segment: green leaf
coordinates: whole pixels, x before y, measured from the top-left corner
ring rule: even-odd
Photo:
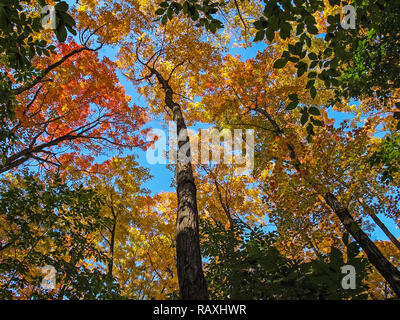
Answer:
[[[347,247],[349,239],[349,235],[346,231],[343,235],[342,240],[343,242]]]
[[[71,34],[76,35],[77,35],[76,29],[75,31],[70,25],[66,25],[66,27]]]
[[[287,39],[290,35],[290,32],[292,28],[290,24],[287,22],[283,22],[281,25],[280,32],[280,36],[283,40]]]
[[[306,85],[306,89],[309,89],[314,86],[315,82],[315,80],[314,79],[310,79],[307,83]]]
[[[64,25],[60,25],[56,30],[55,33],[58,40],[58,41],[63,42],[66,40],[67,34],[66,27],[65,29]]]
[[[287,105],[286,110],[291,110],[295,109],[298,105],[298,101],[292,101]]]
[[[263,30],[264,28],[263,24],[261,20],[258,20],[253,23],[253,24],[257,30]]]
[[[315,26],[310,26],[309,25],[308,30],[311,34],[318,34],[318,28]]]
[[[315,78],[317,74],[315,73],[317,72],[312,71],[314,72],[309,72],[307,76],[309,78]]]
[[[304,28],[304,23],[299,23],[297,26],[296,30],[296,34],[297,36],[301,34],[302,32],[303,34]]]
[[[166,10],[162,8],[158,8],[155,12],[156,15],[163,15],[165,11]]]
[[[321,126],[323,125],[322,121],[319,120],[312,117],[311,120],[312,123],[317,126]]]
[[[187,1],[185,1],[182,6],[182,9],[185,14],[188,14],[189,10],[189,5]]]
[[[313,134],[314,136],[314,132],[312,123],[308,123],[307,127],[306,128],[308,135],[312,136]]]
[[[165,15],[167,15],[169,20],[172,20],[173,16],[173,10],[170,6],[167,11],[167,14]]]
[[[169,5],[170,4],[166,1],[164,1],[160,3],[160,7],[165,8],[167,8]]]
[[[297,76],[300,77],[306,72],[306,67],[304,66],[302,66],[298,68],[297,71]]]
[[[62,12],[61,14],[60,12],[60,15],[64,23],[64,24],[68,25],[72,27],[76,25],[75,20],[67,13]]]
[[[263,40],[264,39],[265,31],[263,30],[261,30],[257,32],[253,41],[254,42],[258,42]]]
[[[305,125],[307,123],[309,116],[310,115],[306,112],[304,112],[301,117],[300,121],[302,125]]]
[[[318,108],[317,108],[313,106],[311,107],[310,107],[308,111],[309,111],[310,114],[318,116],[321,115],[321,114]]]
[[[67,11],[69,7],[67,3],[64,1],[60,1],[62,2],[57,3],[55,6],[56,11],[60,11],[65,12]]]
[[[266,37],[269,42],[272,42],[274,39],[275,35],[275,31],[271,28],[269,27],[266,31]]]
[[[347,247],[347,255],[349,259],[355,258],[359,253],[360,252],[358,244],[355,242],[351,242]]]
[[[309,68],[310,66],[310,70],[311,69],[315,68],[318,63],[318,61],[315,61],[315,60],[311,62]]]
[[[273,66],[278,69],[282,68],[287,64],[288,60],[284,58],[279,58],[281,59],[276,60]]]
[[[315,60],[319,57],[316,56],[318,55],[313,52],[310,52],[308,55],[308,56],[311,60]]]
[[[317,92],[315,87],[314,86],[310,88],[310,94],[313,99],[316,97]]]
[[[343,258],[342,252],[338,249],[334,247],[331,247],[331,251],[329,255],[330,257],[330,262],[337,267],[340,268],[343,264],[344,263]]]

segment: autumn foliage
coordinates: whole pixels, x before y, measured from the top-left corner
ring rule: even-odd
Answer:
[[[6,51],[0,53],[2,119],[0,176],[0,298],[12,299],[335,299],[391,299],[400,296],[398,227],[400,222],[399,191],[400,160],[399,131],[400,109],[399,90],[392,73],[382,74],[374,88],[367,87],[370,72],[379,72],[391,64],[397,68],[398,60],[390,56],[394,50],[392,41],[377,40],[366,24],[346,35],[360,41],[353,61],[333,45],[338,41],[350,48],[340,29],[330,30],[342,1],[321,1],[324,11],[298,11],[288,0],[275,7],[274,1],[229,1],[224,5],[210,1],[83,0],[65,7],[74,19],[76,31],[62,41],[48,30],[31,31],[38,47],[54,43],[53,50],[25,55],[30,65],[11,67],[11,55]],[[254,168],[250,174],[238,175],[234,164],[216,163],[212,164],[184,163],[171,164],[160,170],[147,164],[144,153],[158,138],[147,135],[153,125],[161,127],[172,120],[177,122],[177,134],[192,126],[255,130]],[[342,290],[339,279],[341,265],[352,263],[357,269],[357,290]],[[50,291],[41,287],[43,265],[53,265],[57,271],[57,285]],[[161,190],[169,171],[175,172],[169,189]],[[374,55],[384,45],[388,55],[385,59]],[[328,41],[321,36],[332,32],[339,40]],[[364,4],[356,10],[370,11]],[[308,1],[293,1],[306,7]],[[289,19],[284,10],[295,18]]]

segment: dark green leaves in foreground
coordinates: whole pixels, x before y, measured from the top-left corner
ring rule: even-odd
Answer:
[[[0,0],[0,54],[5,54],[1,61],[7,66],[16,70],[20,70],[31,66],[30,60],[36,55],[41,56],[42,54],[47,55],[55,48],[44,40],[33,39],[34,34],[44,31],[42,23],[45,16],[51,16],[49,11],[41,13],[40,9],[45,7],[47,3],[43,0],[34,1],[24,0],[26,1],[14,0]],[[71,34],[76,35],[76,31],[74,30],[75,22],[73,18],[67,13],[68,5],[65,1],[58,1],[55,7],[55,24],[56,28],[54,31],[59,42],[64,42],[67,38],[67,29]],[[38,11],[32,14],[23,5],[35,2],[39,3]]]
[[[31,62],[34,57],[43,55],[48,56],[56,49],[52,43],[42,39],[34,39],[36,35],[44,31],[42,22],[46,21],[45,17],[50,15],[49,11],[41,13],[40,8],[46,7],[46,1],[42,0],[37,1],[29,0],[22,1],[18,0],[0,0],[0,63],[2,67],[0,74],[0,147],[2,155],[7,154],[14,138],[13,132],[9,130],[7,124],[14,119],[14,112],[16,105],[16,98],[13,91],[13,84],[9,76],[11,73],[13,79],[18,83],[27,83],[37,76],[40,71],[33,68]],[[65,1],[57,1],[55,8],[55,24],[56,28],[54,31],[58,41],[62,42],[66,40],[68,30],[71,34],[75,35],[77,31],[74,30],[75,22],[73,18],[67,13],[68,5]],[[37,10],[33,12],[26,8],[26,4],[36,5]]]
[[[160,16],[161,22],[165,25],[167,21],[172,19],[174,15],[179,15],[181,12],[185,15],[189,17],[194,21],[198,21],[196,26],[200,27],[204,26],[209,32],[215,33],[219,29],[223,28],[222,22],[212,16],[217,13],[218,7],[223,6],[224,2],[213,2],[212,4],[210,0],[205,0],[201,2],[194,0],[185,0],[182,4],[174,1],[167,0],[160,3],[160,7],[156,11],[155,13]]]
[[[108,261],[106,253],[101,250],[89,235],[95,234],[110,226],[110,220],[100,215],[100,207],[103,201],[94,190],[68,186],[56,177],[48,177],[49,183],[45,184],[33,176],[17,177],[17,184],[3,179],[0,190],[0,218],[4,232],[2,233],[0,256],[0,271],[3,280],[0,284],[0,299],[10,299],[16,296],[21,296],[26,299],[114,299],[119,297],[119,289],[115,282],[98,267],[93,268],[88,265],[90,260],[93,266],[106,265]],[[56,277],[57,289],[50,291],[41,288],[42,275],[32,276],[32,271],[46,265],[52,265],[57,271]],[[29,288],[30,296],[26,297],[24,288]]]
[[[347,257],[345,257],[340,249],[332,246],[330,254],[318,255],[315,259],[308,262],[290,259],[279,252],[274,245],[276,233],[269,233],[258,227],[251,228],[240,221],[236,220],[230,229],[219,223],[213,224],[203,220],[201,226],[203,255],[209,262],[206,268],[205,273],[208,284],[211,299],[336,299],[365,299],[366,286],[361,282],[367,275],[369,268],[366,258],[358,257],[360,250],[355,242],[350,242],[346,233],[343,238],[344,245],[347,249]],[[341,283],[345,275],[340,272],[343,265],[353,265],[356,270],[356,289],[343,289]]]

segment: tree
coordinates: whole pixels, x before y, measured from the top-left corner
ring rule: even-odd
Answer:
[[[222,3],[209,1],[82,0],[71,10],[72,22],[65,13],[70,9],[60,1],[57,5],[58,22],[68,20],[70,32],[76,20],[77,38],[66,40],[67,31],[55,30],[59,42],[51,51],[45,48],[55,40],[52,32],[29,30],[37,17],[36,2],[0,11],[9,13],[24,49],[17,50],[27,61],[16,70],[8,66],[15,57],[8,50],[0,54],[4,113],[0,144],[3,152],[0,170],[5,176],[2,197],[0,259],[5,258],[3,294],[11,298],[106,298],[163,299],[167,297],[189,299],[226,298],[279,299],[306,297],[312,299],[362,298],[365,289],[360,280],[371,284],[370,297],[389,298],[400,293],[397,254],[400,244],[382,217],[399,222],[397,127],[398,118],[397,93],[397,53],[398,35],[368,18],[382,22],[398,17],[397,6],[377,0],[353,2],[361,28],[353,30],[339,27],[341,1],[230,1]],[[195,162],[197,138],[187,137],[187,127],[198,121],[219,129],[255,128],[254,171],[239,177],[235,165],[218,163],[210,166]],[[172,185],[177,191],[155,195],[143,188],[151,176],[128,151],[136,147],[148,147],[141,139],[141,128],[150,116],[175,122],[178,144],[168,149],[175,175]],[[255,58],[246,60],[226,54],[234,41],[247,48],[253,35],[256,42],[266,39]],[[55,267],[61,284],[53,291],[40,290],[40,265],[48,263]],[[359,281],[356,292],[340,289],[341,267],[350,262],[356,266]],[[120,73],[129,79],[145,100],[146,110],[132,103],[118,80]],[[328,105],[353,115],[340,124],[329,118]],[[372,241],[370,234],[377,224],[391,242]],[[15,173],[33,164],[34,178],[23,178]],[[0,46],[7,42],[19,46],[19,42],[0,32]],[[373,267],[371,275],[366,274],[366,259]],[[102,57],[102,53],[115,55],[115,61]],[[274,228],[275,233],[266,233],[264,225]],[[199,218],[205,221],[199,235]],[[373,76],[377,79],[376,87],[371,86]],[[356,52],[353,61],[348,50]],[[31,202],[33,210],[22,205]],[[99,51],[105,44],[110,51]],[[354,105],[350,98],[360,99]],[[81,242],[74,239],[83,234]]]
[[[173,96],[174,92],[169,82],[175,68],[179,67],[179,64],[174,67],[166,79],[155,67],[155,62],[159,56],[157,51],[150,60],[146,62],[141,61],[137,56],[138,61],[142,64],[148,73],[145,77],[150,80],[154,75],[164,91],[165,95],[164,99],[166,106],[173,115],[173,119],[177,125],[178,146],[176,152],[176,159],[175,172],[177,199],[176,249],[177,255],[177,267],[181,298],[186,299],[194,299],[203,300],[208,299],[207,288],[203,273],[200,247],[196,190],[192,168],[189,138],[181,106],[175,102]]]
[[[395,1],[371,0],[367,1],[315,0],[275,0],[265,1],[264,9],[257,12],[245,20],[240,12],[246,9],[235,0],[226,2],[198,1],[194,0],[179,2],[166,0],[160,3],[160,8],[155,12],[163,15],[162,23],[164,24],[175,15],[183,14],[198,22],[197,27],[204,27],[212,33],[223,27],[220,15],[221,9],[236,10],[245,31],[249,28],[249,20],[254,18],[255,43],[266,38],[270,44],[279,41],[277,33],[282,41],[290,40],[286,48],[275,62],[274,67],[283,69],[288,63],[295,65],[299,78],[307,73],[308,79],[306,87],[313,98],[317,95],[317,82],[323,81],[325,88],[335,88],[335,95],[330,104],[343,99],[373,97],[392,105],[398,100],[399,78],[398,47],[400,31],[399,26],[400,5]],[[318,35],[324,35],[324,46],[319,46],[315,40]],[[290,104],[291,109],[298,105],[298,97],[294,94]],[[249,7],[256,7],[257,1],[253,1]],[[354,26],[347,20],[354,20]],[[232,20],[227,20],[228,24],[232,24]]]
[[[0,91],[0,122],[1,126],[0,133],[0,147],[3,153],[9,152],[9,144],[14,143],[17,138],[7,124],[15,118],[15,110],[18,104],[15,96],[19,94],[14,89],[15,85],[21,83],[29,83],[39,76],[41,72],[32,65],[32,59],[44,55],[48,56],[55,49],[54,42],[49,32],[44,32],[41,15],[38,6],[45,7],[46,2],[42,0],[38,1],[3,0],[0,4]],[[64,42],[67,35],[67,30],[73,34],[77,34],[74,29],[75,23],[74,19],[67,13],[68,5],[66,2],[62,1],[56,4],[54,13],[55,21],[55,34],[60,42]]]
[[[196,192],[191,162],[181,162],[179,154],[190,159],[190,150],[182,147],[188,143],[188,138],[184,136],[186,125],[183,114],[186,104],[180,96],[185,96],[185,83],[190,82],[193,87],[200,72],[210,69],[212,65],[218,62],[218,56],[216,47],[206,41],[201,41],[201,31],[195,30],[184,22],[176,20],[176,26],[169,28],[165,30],[154,22],[154,3],[133,2],[122,5],[116,1],[108,1],[104,5],[80,11],[82,22],[86,25],[93,28],[95,23],[101,23],[108,18],[110,9],[119,12],[124,9],[124,17],[119,20],[116,26],[107,25],[98,34],[105,43],[118,43],[119,39],[126,39],[120,46],[118,65],[135,84],[141,83],[140,91],[159,115],[162,111],[166,118],[172,118],[177,124],[177,135],[182,137],[178,144],[176,169],[175,174],[178,201],[177,206],[177,267],[182,299],[207,299],[207,291],[203,274],[198,233],[198,218]],[[185,77],[176,77],[177,69],[184,70]],[[190,29],[188,33],[184,35],[180,32],[180,28]],[[214,56],[217,58],[210,64],[209,58]],[[164,35],[169,38],[168,42],[163,41]],[[146,33],[153,35],[155,37],[146,37]],[[109,19],[116,20],[115,16]],[[155,81],[155,87],[151,84]]]
[[[373,300],[381,299],[396,299],[396,295],[390,287],[386,280],[375,270],[377,269],[372,269],[372,271],[368,278],[366,282],[369,287],[369,294]],[[376,244],[379,248],[390,260],[394,265],[399,265],[399,251],[395,249],[393,243],[386,241],[376,241]]]
[[[383,140],[381,145],[379,149],[373,152],[369,160],[372,167],[373,166],[380,166],[381,168],[382,175],[381,179],[384,181],[392,181],[398,185],[399,178],[398,177],[399,172],[400,156],[400,135],[396,134],[391,135],[387,135]]]
[[[174,237],[175,219],[174,210],[176,203],[173,194],[149,195],[149,191],[142,186],[151,178],[147,169],[140,167],[133,156],[128,156],[121,158],[114,158],[102,164],[92,166],[88,172],[82,172],[85,183],[104,197],[104,203],[100,210],[101,216],[110,219],[111,223],[107,228],[97,235],[97,241],[100,247],[106,251],[109,258],[107,269],[108,275],[116,279],[120,285],[122,295],[127,298],[134,299],[165,299],[168,294],[177,288],[176,270],[174,266],[175,260],[174,245]],[[74,179],[82,179],[74,170]]]
[[[311,100],[301,92],[301,77],[292,82],[290,74],[284,75],[271,69],[276,51],[272,48],[268,48],[265,52],[259,55],[254,63],[250,60],[243,63],[232,57],[226,57],[226,67],[215,71],[211,80],[203,84],[207,91],[202,103],[197,105],[196,118],[204,109],[209,111],[201,114],[206,121],[212,119],[222,126],[232,125],[239,123],[255,124],[253,127],[263,129],[266,139],[258,144],[262,146],[262,159],[275,163],[274,177],[278,177],[283,174],[284,179],[293,174],[304,181],[312,194],[320,195],[320,200],[313,200],[318,203],[322,200],[336,216],[347,230],[361,246],[374,266],[384,274],[393,288],[397,287],[398,270],[385,258],[376,246],[361,229],[345,204],[329,190],[340,190],[347,185],[352,176],[349,170],[349,161],[337,161],[345,154],[364,154],[367,150],[366,140],[371,133],[372,128],[383,120],[374,116],[370,117],[371,122],[362,129],[355,129],[354,136],[354,143],[349,144],[349,134],[342,132],[345,137],[343,146],[337,154],[332,148],[336,136],[328,136],[332,126],[324,127],[320,121],[321,111],[318,107],[318,103],[324,104],[323,95],[316,101]],[[320,128],[317,132],[321,137],[316,139],[317,144],[310,144],[308,149],[304,133],[308,135],[313,128],[307,126],[305,133],[303,129],[296,131],[296,114],[283,111],[284,103],[288,89],[292,90],[299,90],[299,94],[303,108],[301,119],[302,124],[309,122],[317,123]],[[357,188],[365,184],[365,192],[359,196],[347,190],[360,207],[374,218],[378,218],[364,202],[369,196],[362,198],[370,193],[368,184],[370,180],[361,178],[349,183],[356,183]],[[397,212],[396,203],[388,196],[389,207],[394,205],[392,213]],[[345,171],[346,176],[338,176],[338,185],[332,183],[337,173],[342,175]],[[347,169],[333,173],[332,170],[342,166]],[[354,166],[354,174],[359,175],[360,166]],[[364,149],[353,153],[350,146]],[[386,197],[383,187],[380,183],[381,197]],[[382,122],[391,121],[392,117],[388,116]],[[329,99],[330,92],[326,92],[325,99]],[[375,172],[375,177],[370,181],[375,181],[379,173]],[[271,157],[266,157],[267,152],[272,152]],[[316,153],[307,151],[315,148]],[[364,130],[364,138],[359,134]],[[366,160],[361,160],[366,168]],[[326,161],[332,157],[332,162]]]
[[[108,276],[104,269],[108,261],[106,253],[98,248],[94,235],[102,230],[111,223],[110,219],[101,216],[99,212],[104,199],[92,189],[87,189],[80,186],[69,186],[58,177],[49,176],[46,183],[41,182],[38,178],[31,175],[24,176],[10,176],[2,181],[0,200],[1,241],[0,254],[0,267],[1,271],[0,286],[0,294],[3,299],[105,299],[119,298],[119,289],[113,278]],[[43,268],[47,265],[53,266],[55,278],[54,289],[41,287],[43,279]]]
[[[8,147],[7,153],[3,154],[3,161],[0,167],[0,172],[5,172],[26,163],[36,162],[40,165],[50,167],[71,165],[72,160],[79,167],[87,167],[93,157],[78,154],[83,149],[90,150],[94,156],[104,148],[130,148],[144,144],[136,132],[146,120],[144,110],[135,105],[131,106],[129,100],[117,79],[115,72],[115,64],[105,57],[101,62],[97,55],[96,50],[88,47],[87,38],[82,47],[73,42],[57,46],[59,54],[54,54],[47,58],[35,60],[36,66],[46,66],[42,75],[37,77],[33,82],[17,88],[19,105],[15,112],[15,120],[7,122],[7,127],[18,140]]]
[[[17,74],[24,71],[28,71],[32,64],[32,58],[35,56],[47,55],[55,48],[45,36],[44,39],[35,39],[41,31],[45,30],[44,22],[48,21],[42,16],[49,14],[48,10],[41,15],[43,10],[37,10],[44,8],[48,3],[43,0],[34,1],[30,0],[2,0],[0,7],[0,52],[3,56],[2,61],[8,68],[12,68]],[[55,23],[55,27],[54,31],[58,41],[62,42],[66,41],[68,30],[71,34],[76,35],[74,19],[68,13],[69,5],[64,1],[57,0],[54,7]],[[23,73],[18,75],[22,77]]]

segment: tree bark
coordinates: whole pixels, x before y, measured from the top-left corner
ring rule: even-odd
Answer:
[[[110,208],[113,219],[113,223],[112,228],[110,231],[109,252],[109,260],[107,273],[110,278],[112,278],[113,274],[114,257],[115,237],[117,222],[118,214],[118,210],[116,213],[114,209],[113,193],[111,190],[110,195]]]
[[[347,208],[342,205],[333,194],[327,193],[323,197],[328,205],[333,210],[349,233],[350,233],[366,254],[371,263],[387,281],[397,296],[400,297],[400,271],[389,262],[374,243],[362,230],[352,217]]]
[[[114,219],[114,220],[111,232],[111,237],[109,247],[109,260],[107,273],[110,278],[113,276],[113,272],[114,256],[115,237],[116,225],[116,219]]]
[[[189,138],[186,134],[186,139],[183,141],[178,140],[178,148],[177,152],[175,174],[177,186],[176,190],[177,194],[178,204],[176,226],[176,241],[177,269],[181,298],[187,300],[208,300],[208,293],[206,283],[202,268],[199,233],[199,223],[196,193],[196,187],[193,174],[191,160],[186,163],[180,160],[179,155],[186,149],[186,156],[190,156],[190,152]],[[156,69],[150,68],[151,72],[156,75],[157,79],[162,86],[165,93],[165,103],[167,107],[172,113],[177,126],[177,136],[180,137],[182,131],[187,129],[180,105],[173,101],[173,91],[169,84]],[[186,145],[184,150],[183,145]]]
[[[375,213],[370,213],[370,215],[373,220],[381,229],[385,234],[400,251],[400,243],[396,238],[390,231],[386,226],[379,218]]]

